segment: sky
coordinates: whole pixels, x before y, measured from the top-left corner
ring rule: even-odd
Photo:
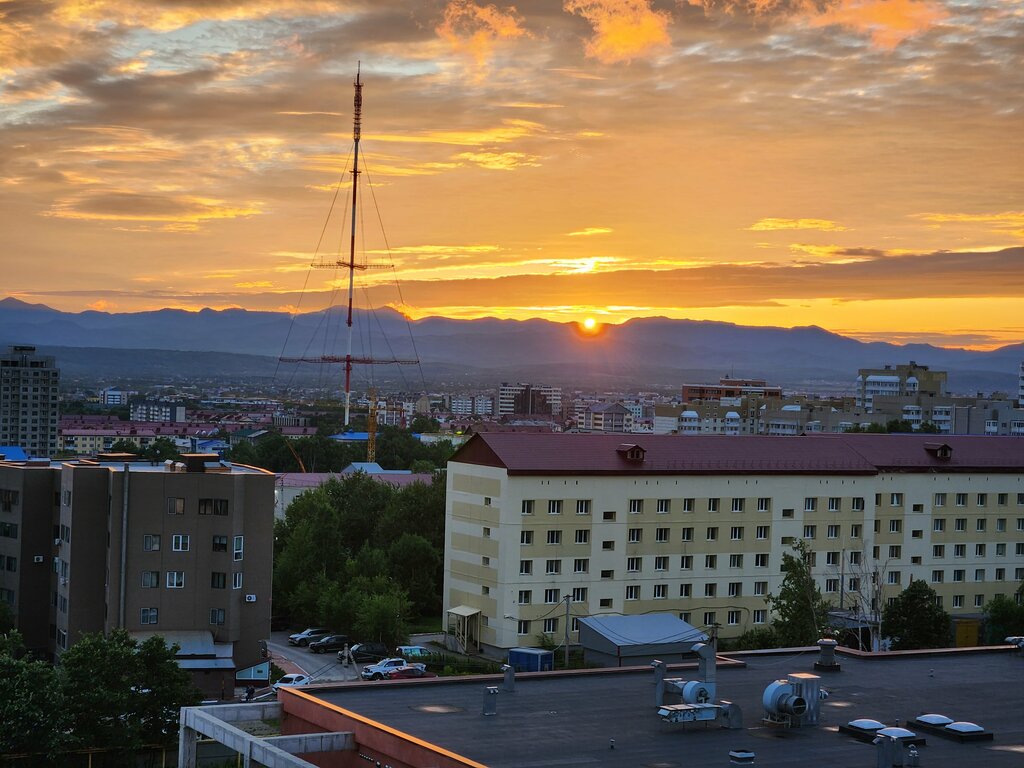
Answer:
[[[621,322],[632,317],[659,316],[790,327],[815,324],[856,338],[988,349],[1024,339],[1024,0],[525,0],[512,4],[441,0],[0,0],[0,294],[69,311],[131,312],[164,307],[312,311],[344,299],[346,273],[309,265],[347,258],[354,77],[359,64],[364,85],[358,257],[376,268],[358,271],[357,303],[393,306],[409,315]]]

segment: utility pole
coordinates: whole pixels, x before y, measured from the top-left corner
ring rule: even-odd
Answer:
[[[566,610],[564,636],[564,665],[567,670],[569,667],[569,642],[570,620],[570,615],[571,593],[567,593],[565,596]]]

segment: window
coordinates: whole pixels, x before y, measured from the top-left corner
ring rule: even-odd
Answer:
[[[718,527],[708,527],[706,530],[706,539],[709,541],[717,540],[718,534]]]
[[[232,589],[241,589],[243,585],[243,572],[233,572]]]
[[[576,501],[576,515],[590,515],[591,511],[591,500],[587,499],[582,499]]]
[[[934,507],[944,507],[946,504],[946,493],[934,493],[933,504]]]
[[[771,512],[771,499],[768,497],[762,497],[758,498],[757,507],[758,512]]]
[[[840,534],[840,525],[836,524],[831,524],[827,526],[827,537],[830,539],[835,539],[839,538]]]
[[[184,581],[185,573],[182,571],[168,571],[166,574],[166,588],[171,589],[179,589],[184,587]]]
[[[1017,531],[1024,531],[1024,518],[1017,518],[1016,521],[1016,525]]]
[[[519,571],[520,575],[532,575],[533,569],[532,564],[532,560],[520,560],[520,567]]]
[[[684,542],[688,542],[693,541],[693,535],[694,529],[691,527],[684,527],[682,530],[682,535],[681,540]]]
[[[235,536],[233,539],[233,561],[240,561],[243,559],[244,545],[244,536]]]
[[[546,567],[545,572],[549,575],[556,575],[561,573],[561,559],[548,559],[546,562]]]
[[[874,506],[877,507],[881,506],[882,493],[876,493],[874,499]]]
[[[901,530],[901,519],[891,519],[889,522],[889,533],[899,533]]]
[[[629,514],[638,514],[642,513],[643,509],[643,499],[629,499]]]
[[[955,595],[953,598],[952,608],[963,608],[964,602],[964,595]]]
[[[531,545],[533,542],[533,530],[521,530],[521,545]]]
[[[995,554],[997,557],[1006,556],[1006,543],[997,543],[995,546]]]
[[[890,545],[888,551],[888,557],[891,559],[897,559],[901,557],[901,546],[897,545]]]
[[[897,507],[903,506],[903,493],[890,493],[890,506]]]
[[[839,512],[841,509],[841,497],[829,497],[828,502],[828,512]]]
[[[223,625],[225,622],[225,610],[222,608],[210,608],[210,625]]]
[[[862,524],[851,524],[850,529],[850,537],[853,539],[857,539],[861,538],[862,532]]]
[[[887,583],[890,585],[899,585],[901,582],[901,572],[897,570],[887,572]]]
[[[167,497],[166,502],[167,514],[174,515],[184,515],[184,504],[185,502],[184,498],[172,497]]]
[[[955,498],[956,506],[963,507],[967,505],[967,493],[956,493]]]
[[[549,530],[547,533],[547,545],[561,545],[561,530]]]
[[[683,583],[685,584],[680,584],[680,588],[679,592],[681,598],[691,598],[692,594],[692,585],[688,583]]]
[[[860,588],[860,579],[857,577],[852,577],[848,579],[848,590],[852,592],[857,592]]]
[[[144,534],[143,549],[145,551],[160,551],[160,540],[161,536],[158,534]]]
[[[613,551],[615,547],[613,540],[606,540],[602,542],[602,550],[607,551]]]
[[[159,588],[160,584],[160,571],[142,571],[142,588]]]
[[[782,511],[782,518],[790,518],[794,517],[794,509],[790,508],[784,508]]]
[[[654,584],[654,593],[653,595],[654,599],[667,599],[668,584]]]
[[[589,569],[589,558],[578,558],[574,560],[574,573],[588,573]]]
[[[575,532],[575,544],[589,544],[589,529],[577,529]]]
[[[574,587],[572,593],[572,601],[578,603],[587,602],[588,588],[584,587]]]
[[[670,529],[667,527],[660,527],[656,529],[655,536],[655,541],[658,543],[667,543],[670,539]]]
[[[744,530],[743,526],[731,526],[731,532],[730,539],[734,541],[742,540]]]
[[[558,631],[559,618],[544,618],[543,631],[546,634],[556,634]]]
[[[545,589],[544,598],[544,602],[547,604],[554,604],[560,602],[561,598],[559,589]]]
[[[695,502],[695,498],[684,498],[682,501],[682,511],[685,513],[692,513],[694,510]]]
[[[742,596],[742,582],[730,582],[728,585],[728,597],[738,597]]]
[[[518,620],[517,625],[517,634],[521,636],[528,635],[530,634],[530,626],[531,622],[528,620]]]
[[[861,551],[851,551],[849,554],[849,563],[852,565],[860,565],[861,561]]]
[[[743,555],[738,553],[734,554],[730,554],[729,559],[729,568],[742,568],[743,562]]]
[[[976,549],[975,553],[976,557],[986,557],[986,544],[982,543],[976,544]]]
[[[705,554],[705,569],[713,569],[717,568],[717,555],[711,554]]]
[[[518,595],[518,603],[522,605],[526,605],[532,603],[532,590],[519,590]]]
[[[642,567],[642,558],[638,557],[628,557],[627,559],[626,568],[627,572],[640,572]]]
[[[944,571],[940,569],[936,570],[933,570],[931,576],[931,581],[934,583],[942,583],[944,579]]]
[[[141,610],[140,623],[144,625],[154,625],[158,623],[158,608],[142,608]],[[66,648],[66,638],[64,644],[59,647]],[[58,630],[58,634],[62,632],[62,630]]]
[[[713,611],[706,611],[703,617],[705,626],[710,626],[716,624],[716,613]]]
[[[965,581],[965,569],[954,569],[953,574],[953,582],[961,582]]]
[[[839,580],[835,578],[826,578],[825,593],[835,593],[839,591]]]
[[[976,505],[979,507],[985,507],[987,504],[987,493],[978,493],[976,499]]]
[[[228,516],[228,500],[217,498],[204,498],[199,500],[198,511],[199,515],[205,515]]]
[[[769,538],[770,532],[770,526],[764,525],[760,525],[756,527],[755,538],[759,540],[765,540]]]
[[[628,543],[637,543],[641,542],[642,538],[642,528],[629,528],[628,531]]]
[[[732,512],[736,513],[740,513],[744,511],[744,498],[733,498],[731,504]]]
[[[741,612],[738,610],[730,610],[727,614],[727,623],[730,625],[738,625],[740,622],[740,618]]]
[[[984,603],[984,594],[976,594],[974,597],[974,607],[979,608],[983,607]]]
[[[670,512],[670,499],[658,499],[657,502],[657,510],[656,510],[658,514],[666,514]]]
[[[181,552],[189,551],[190,539],[188,534],[174,534],[172,537],[172,551]]]
[[[967,518],[955,518],[955,531],[961,532],[966,531],[967,525]]]
[[[933,531],[938,532],[945,532],[945,523],[946,522],[944,518],[935,518],[933,522]]]
[[[561,514],[562,510],[562,500],[548,500],[548,515],[557,515]]]
[[[769,564],[769,553],[756,553],[754,563],[755,567],[767,568]]]
[[[851,500],[851,510],[861,512],[865,510],[865,502],[863,497],[853,497]]]
[[[830,551],[826,553],[826,566],[838,566],[840,558],[840,552],[836,551]]]
[[[954,547],[954,557],[961,558],[966,557],[966,544],[955,544]]]
[[[534,514],[534,500],[530,499],[523,499],[521,506],[521,515],[530,515]]]
[[[692,570],[693,566],[693,556],[689,555],[682,555],[680,562],[680,568],[683,570]]]
[[[986,529],[986,518],[978,518],[976,521],[976,531],[980,532],[984,532]]]
[[[656,556],[654,562],[654,571],[667,571],[669,564],[669,556]]]
[[[628,601],[638,600],[640,597],[640,585],[630,585],[625,587],[625,599]]]
[[[816,505],[817,499],[813,497],[806,497],[805,499],[804,512],[814,512],[816,509]]]
[[[753,624],[762,624],[766,623],[767,613],[766,609],[755,609],[753,612]]]
[[[704,584],[704,597],[715,597],[717,592],[717,583],[712,582]]]
[[[709,498],[707,505],[707,512],[714,513],[719,511],[719,506],[720,498]]]
[[[211,572],[211,588],[218,589],[226,589],[226,578],[227,574],[224,572]]]
[[[814,539],[816,535],[816,525],[805,525],[803,529],[803,538],[808,539]]]
[[[997,518],[996,523],[995,530],[998,532],[1006,532],[1007,528],[1007,518]]]
[[[912,538],[919,539],[923,539],[923,529],[912,529]]]
[[[599,606],[602,608],[611,608],[613,603],[612,598],[601,598],[599,601]]]
[[[227,536],[216,535],[212,537],[212,551],[217,552],[227,552]]]

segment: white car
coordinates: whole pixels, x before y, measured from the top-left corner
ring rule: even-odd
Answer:
[[[413,659],[426,657],[434,654],[431,650],[423,646],[417,645],[410,645],[408,646],[397,646],[395,650],[401,656],[408,659]]]
[[[311,676],[304,674],[293,673],[285,675],[271,686],[276,693],[280,687],[297,687],[305,685],[311,682]]]
[[[400,667],[409,666],[409,662],[403,658],[394,657],[383,660],[375,664],[368,665],[361,670],[361,677],[365,680],[379,680],[384,679],[389,671]],[[426,666],[420,664],[416,666]]]

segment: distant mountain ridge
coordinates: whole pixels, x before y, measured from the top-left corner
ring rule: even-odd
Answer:
[[[604,328],[597,336],[582,335],[573,323],[557,323],[539,319],[520,321],[489,318],[463,321],[434,316],[411,322],[393,310],[356,313],[357,340],[354,355],[420,359],[427,384],[451,388],[496,385],[502,381],[533,381],[584,389],[673,389],[684,383],[713,381],[724,375],[764,378],[787,387],[817,391],[851,391],[857,368],[915,362],[950,371],[951,391],[1016,391],[1018,365],[1024,358],[1024,343],[985,352],[913,344],[865,343],[814,326],[787,328],[741,326],[723,322],[643,318]],[[344,354],[344,310],[321,311],[297,315],[240,309],[188,311],[168,309],[134,313],[64,312],[6,297],[0,301],[0,344],[32,344],[60,357],[62,369],[74,375],[105,377],[241,377],[286,380],[294,366],[278,363],[277,358]],[[401,378],[392,366],[376,366],[375,374],[382,384],[420,378],[405,371]],[[305,366],[298,379],[310,381],[317,366]]]

